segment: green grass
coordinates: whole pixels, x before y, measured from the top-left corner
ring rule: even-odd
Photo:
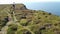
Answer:
[[[16,5],[17,8],[21,8],[21,7],[24,8],[25,10],[15,10],[15,15],[14,15],[17,18],[18,21],[16,21],[15,22],[13,21],[14,24],[10,24],[7,31],[7,34],[23,34],[23,33],[27,34],[27,31],[29,34],[56,34],[56,32],[58,32],[58,30],[56,32],[54,32],[54,29],[56,29],[56,28],[59,29],[60,32],[60,16],[54,15],[53,14],[41,10],[27,10],[24,8],[24,5],[22,4],[20,5],[18,4]],[[3,11],[7,6],[9,10],[13,9],[11,7],[12,5],[3,5],[3,6],[0,6],[0,8],[2,8],[5,7],[4,9],[0,9],[0,11],[2,11],[2,12],[0,12],[0,29],[2,29],[3,27],[6,26],[6,25],[3,24],[7,24],[8,22],[5,23],[5,19],[4,18],[6,18],[8,15],[6,12],[8,12],[8,11],[5,12],[5,11]],[[17,30],[14,30],[14,28],[17,28]],[[10,11],[9,14],[12,15]],[[48,24],[47,26],[44,25]],[[50,23],[51,25],[49,25]],[[10,8],[11,8],[11,9]],[[24,17],[23,16],[24,16]],[[22,18],[23,17],[23,18]],[[26,18],[25,18],[26,17]],[[13,19],[13,18],[12,18]],[[10,22],[10,21],[9,21]],[[7,25],[8,26],[8,25]],[[49,26],[48,26],[49,25]],[[49,27],[50,26],[50,27]],[[42,28],[42,29],[41,29]]]

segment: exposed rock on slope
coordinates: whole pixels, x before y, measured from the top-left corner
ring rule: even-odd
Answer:
[[[22,10],[26,10],[27,9],[25,5],[23,4],[19,4],[15,5],[16,7],[16,9]]]

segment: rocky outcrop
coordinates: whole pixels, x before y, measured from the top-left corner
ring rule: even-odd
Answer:
[[[15,7],[15,10],[27,10],[26,6],[23,4],[13,4],[12,7]]]

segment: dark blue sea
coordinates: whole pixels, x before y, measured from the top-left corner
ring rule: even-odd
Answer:
[[[41,10],[52,13],[52,14],[59,15],[60,17],[60,2],[34,2],[30,3],[30,2],[27,3],[28,2],[24,3],[28,9],[39,10]]]

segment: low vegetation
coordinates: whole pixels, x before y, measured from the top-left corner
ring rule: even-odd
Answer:
[[[1,31],[4,32],[5,30],[2,31],[3,28],[6,29],[3,27],[8,26],[8,29],[6,31],[8,32],[5,34],[60,34],[60,16],[57,16],[47,12],[40,10],[31,10],[27,9],[25,5],[21,4],[16,4],[14,11],[14,15],[12,12],[13,12],[12,5],[5,5],[4,8],[0,10],[0,33]],[[5,8],[6,8],[7,8],[7,6],[9,11],[8,12]],[[4,9],[6,11],[3,11]],[[10,19],[10,17],[11,17],[11,18]],[[14,19],[15,19],[15,20],[14,21]],[[18,21],[15,21],[16,20]],[[3,8],[2,6],[1,9],[2,7]]]

